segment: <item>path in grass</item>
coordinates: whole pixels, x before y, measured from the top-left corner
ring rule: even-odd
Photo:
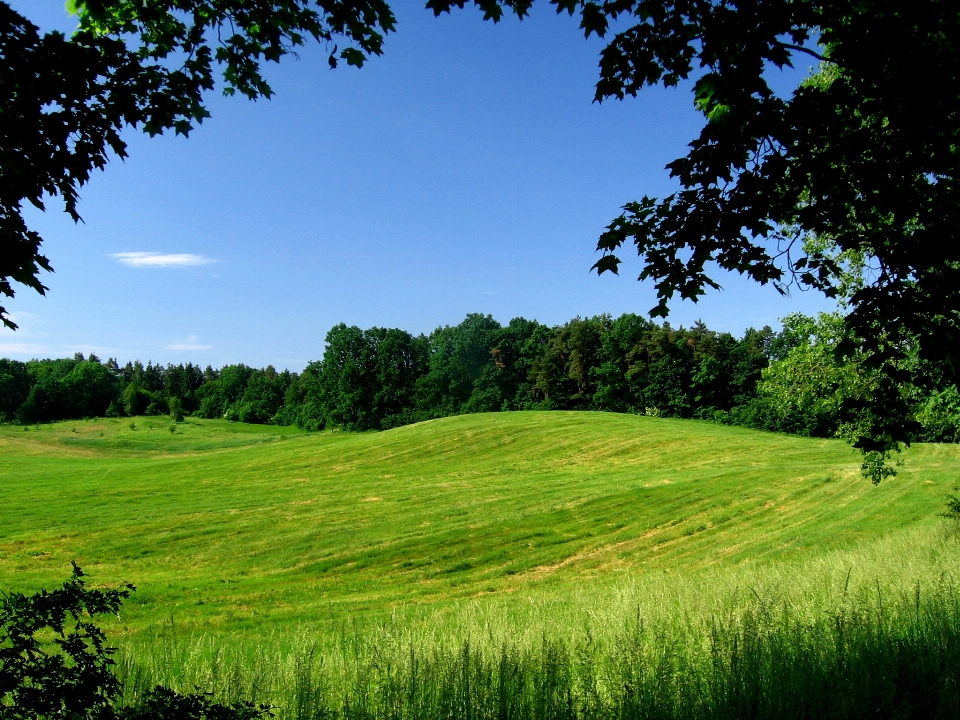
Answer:
[[[0,428],[0,587],[29,589],[62,581],[73,558],[99,582],[134,581],[140,589],[127,605],[125,620],[133,629],[175,614],[179,624],[213,623],[223,629],[290,621],[305,622],[402,604],[540,588],[562,592],[568,583],[668,568],[690,570],[737,563],[796,558],[932,520],[955,482],[960,456],[956,446],[919,446],[909,451],[901,475],[874,488],[858,474],[858,458],[843,442],[795,438],[698,422],[595,413],[552,412],[473,415],[438,420],[381,433],[299,433],[292,429],[189,419],[172,434],[165,419],[105,420]]]

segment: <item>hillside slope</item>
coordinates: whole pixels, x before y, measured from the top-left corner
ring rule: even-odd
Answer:
[[[875,488],[858,475],[858,457],[842,442],[795,438],[698,422],[598,413],[551,412],[459,416],[377,433],[296,433],[293,429],[189,420],[172,433],[163,419],[107,420],[0,429],[0,588],[29,588],[60,581],[74,558],[99,582],[132,581],[140,588],[128,606],[126,621],[137,627],[176,612],[179,623],[214,622],[226,627],[273,621],[302,621],[395,605],[540,587],[563,590],[564,584],[667,568],[690,571],[719,565],[800,557],[933,520],[960,469],[960,447],[916,446],[899,476]]]

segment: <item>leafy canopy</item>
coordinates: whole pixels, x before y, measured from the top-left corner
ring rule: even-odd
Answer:
[[[78,14],[79,27],[70,39],[57,32],[41,35],[37,27],[0,1],[0,187],[0,294],[13,298],[15,281],[44,293],[40,270],[53,271],[48,259],[40,251],[42,238],[26,226],[21,213],[24,201],[44,210],[44,197],[60,196],[73,220],[80,221],[77,208],[79,188],[89,180],[92,170],[104,168],[111,152],[125,158],[126,146],[119,134],[127,126],[140,127],[152,136],[169,130],[186,135],[209,114],[204,105],[204,93],[214,88],[215,68],[220,68],[224,93],[239,93],[251,99],[273,95],[261,72],[262,61],[277,62],[310,39],[329,45],[338,41],[346,47],[333,46],[328,61],[334,68],[340,59],[359,67],[370,54],[381,54],[384,34],[394,29],[395,17],[384,0],[174,0],[72,0],[68,7]],[[8,327],[16,329],[5,308],[0,307],[0,320]]]
[[[923,382],[911,367],[956,383],[960,299],[960,13],[950,0],[614,0],[601,2],[553,0],[558,11],[579,12],[586,36],[614,34],[602,52],[595,100],[635,95],[645,86],[692,84],[695,105],[706,121],[685,155],[666,166],[681,188],[666,198],[645,197],[628,205],[599,238],[597,272],[618,271],[622,246],[633,244],[642,260],[641,280],[653,280],[660,298],[651,315],[665,316],[672,297],[696,300],[710,288],[719,288],[714,269],[732,270],[785,292],[792,284],[815,288],[833,297],[846,293],[845,336],[836,351],[862,354],[866,364],[882,372],[868,399],[874,421],[857,431],[853,445],[882,457],[916,433],[902,400],[902,385]],[[797,57],[819,61],[819,72],[786,98],[774,93],[764,72],[791,65]],[[531,6],[527,0],[476,0],[494,21],[508,8],[522,17]],[[431,0],[428,4],[440,13],[463,1]]]

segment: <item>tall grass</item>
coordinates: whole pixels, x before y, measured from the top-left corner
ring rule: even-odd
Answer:
[[[550,718],[960,718],[960,576],[960,541],[943,526],[926,526],[801,562],[732,567],[689,575],[659,572],[610,583],[589,583],[566,595],[548,591],[462,602],[452,607],[411,606],[372,619],[342,620],[321,632],[304,630],[248,639],[179,632],[174,622],[126,640],[121,668],[128,702],[157,682],[185,690],[203,689],[226,701],[244,698],[272,704],[279,719]]]

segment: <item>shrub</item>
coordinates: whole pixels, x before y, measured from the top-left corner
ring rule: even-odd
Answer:
[[[83,571],[73,562],[72,577],[60,588],[51,592],[41,590],[32,595],[13,593],[5,595],[0,603],[0,718],[7,720],[75,719],[104,720],[256,720],[270,715],[268,707],[243,702],[227,705],[216,704],[205,694],[180,694],[159,685],[147,694],[139,704],[119,711],[113,706],[121,691],[121,684],[114,673],[114,648],[106,645],[106,636],[94,621],[97,616],[117,613],[122,603],[136,588],[128,583],[116,589],[99,590],[86,588]]]
[[[213,702],[207,693],[181,694],[159,685],[148,693],[139,704],[131,708],[125,708],[118,716],[123,720],[256,720],[270,715],[268,708],[243,701],[228,705]]]
[[[941,391],[932,393],[925,401],[921,403],[916,414],[916,419],[922,427],[918,440],[925,442],[957,442],[960,438],[960,393],[955,386],[951,386]]]
[[[72,577],[59,589],[49,592],[42,590],[31,596],[15,593],[5,596],[0,607],[0,701],[5,719],[52,717],[110,718],[113,714],[111,702],[120,691],[120,684],[112,672],[114,648],[105,646],[105,635],[92,621],[97,615],[117,614],[122,601],[135,589],[132,585],[106,591],[86,589],[81,569],[74,562]],[[52,641],[40,639],[50,632],[54,635]]]
[[[168,399],[168,406],[171,420],[175,422],[183,422],[184,416],[181,399],[175,396]]]

